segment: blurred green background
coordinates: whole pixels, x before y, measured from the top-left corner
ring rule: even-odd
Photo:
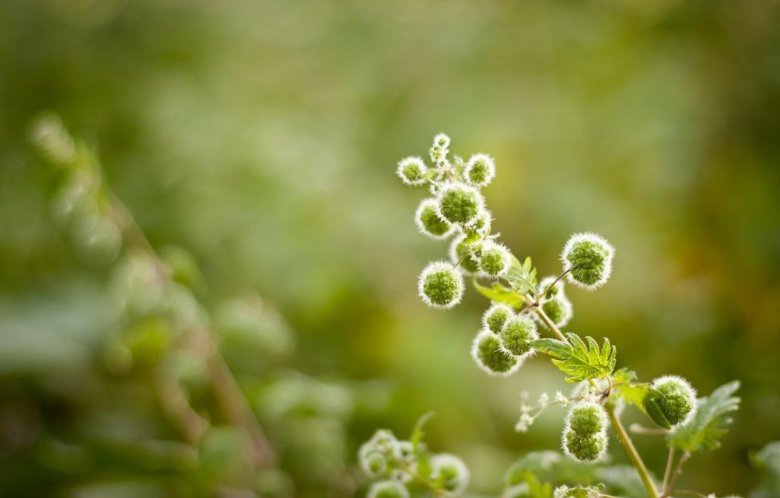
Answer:
[[[401,186],[393,170],[405,155],[424,155],[435,132],[450,133],[455,154],[487,152],[496,158],[499,176],[485,191],[496,229],[519,257],[531,255],[543,275],[559,272],[558,252],[572,231],[603,233],[617,248],[613,278],[599,293],[569,291],[576,310],[570,330],[611,339],[619,348],[619,364],[634,367],[644,380],[667,372],[685,376],[704,394],[729,380],[742,379],[743,406],[721,450],[692,459],[683,478],[684,488],[747,495],[757,481],[747,455],[780,436],[780,6],[773,0],[449,1],[349,1],[6,0],[0,3],[0,495],[78,497],[237,496],[350,496],[366,489],[355,467],[355,449],[379,426],[407,435],[418,416],[433,410],[427,436],[432,449],[460,454],[472,470],[474,492],[498,493],[506,466],[527,451],[558,448],[562,413],[550,409],[527,435],[514,433],[522,389],[537,394],[567,387],[547,363],[532,360],[510,379],[488,379],[471,361],[468,351],[486,301],[469,291],[465,303],[447,314],[425,308],[416,295],[416,275],[429,260],[443,258],[447,245],[418,236],[411,217],[423,193]],[[28,139],[34,118],[49,111],[59,114],[70,131],[100,152],[106,181],[131,211],[155,248],[196,264],[194,293],[220,332],[221,348],[281,460],[278,468],[247,475],[235,453],[243,436],[228,424],[214,424],[196,451],[178,441],[152,393],[151,371],[177,353],[156,329],[127,330],[127,321],[108,291],[125,254],[96,256],[56,220],[63,174],[44,160]],[[245,328],[230,326],[236,297],[250,299],[262,318]],[[666,454],[660,441],[637,435],[636,443],[658,475]],[[613,459],[626,460],[613,440]]]

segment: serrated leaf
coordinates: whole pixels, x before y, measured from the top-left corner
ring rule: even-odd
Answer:
[[[624,367],[614,372],[612,376],[612,381],[613,385],[626,384],[632,383],[637,379],[637,375],[634,371]]]
[[[474,279],[473,283],[476,290],[481,294],[494,302],[506,304],[516,309],[520,309],[523,304],[523,297],[516,290],[508,289],[500,284],[494,283],[492,287],[487,287],[480,284]]]
[[[666,437],[670,445],[683,451],[690,452],[717,449],[720,445],[720,439],[726,432],[733,419],[728,414],[739,409],[740,398],[732,396],[739,387],[739,381],[733,381],[718,388],[708,397],[700,399],[694,417],[687,423],[677,427]]]
[[[434,413],[432,412],[428,412],[419,418],[416,422],[410,437],[410,441],[412,444],[414,454],[417,461],[417,472],[422,478],[426,479],[430,476],[432,469],[430,463],[430,456],[423,443],[422,442],[425,433],[423,429],[425,424],[433,417]]]
[[[567,376],[564,380],[574,383],[592,379],[604,378],[611,375],[616,363],[616,348],[610,344],[609,340],[605,338],[602,348],[592,337],[587,336],[584,342],[578,335],[571,333],[566,334],[568,342],[546,338],[533,341],[532,346],[539,351],[552,357],[552,362]]]
[[[768,444],[760,451],[749,454],[751,465],[761,473],[761,483],[757,490],[754,491],[755,498],[768,498],[774,496],[780,496],[780,441],[776,441]]]
[[[649,389],[649,383],[639,383],[635,382],[637,376],[635,372],[624,367],[616,371],[612,376],[613,392],[627,403],[635,406],[640,409],[643,413],[648,414],[644,406],[644,401]]]
[[[434,412],[428,412],[420,417],[415,424],[415,425],[410,436],[410,442],[412,443],[415,453],[421,448],[421,444],[425,433],[423,429],[425,424],[434,416]]]
[[[512,257],[510,267],[504,279],[521,295],[534,292],[537,286],[537,273],[530,258],[526,258],[522,265],[515,257]]]

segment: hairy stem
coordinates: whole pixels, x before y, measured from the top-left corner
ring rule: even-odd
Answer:
[[[630,459],[637,470],[650,498],[659,498],[659,495],[647,469],[639,454],[634,446],[632,441],[615,412],[613,407],[607,404],[606,408],[608,416],[620,442],[624,447]]]
[[[543,321],[548,328],[556,337],[558,339],[565,342],[568,342],[566,338],[560,330],[544,312],[539,306],[538,302],[534,298],[527,294],[524,298],[528,306],[532,308],[540,319]]]
[[[629,458],[639,474],[650,498],[659,498],[658,492],[642,459],[633,444],[632,440],[619,419],[614,412],[614,408],[608,405],[606,408],[611,424],[617,435],[619,440],[628,454]],[[537,302],[530,296],[524,296],[525,299],[529,306],[533,306],[537,315],[545,324],[553,334],[561,341],[568,342],[565,336],[539,306]],[[595,384],[591,381],[591,385]]]

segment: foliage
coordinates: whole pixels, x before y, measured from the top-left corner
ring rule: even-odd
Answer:
[[[578,335],[572,333],[566,333],[566,341],[548,338],[535,340],[533,344],[537,350],[550,356],[554,364],[567,376],[565,380],[569,382],[581,382],[586,380],[603,378],[609,376],[615,368],[617,349],[605,338],[600,348],[593,337],[587,336],[584,342]]]
[[[570,405],[562,433],[562,445],[565,455],[574,460],[590,464],[606,460],[608,421],[628,454],[644,492],[651,498],[671,496],[684,464],[694,451],[716,448],[731,419],[726,415],[738,408],[739,399],[731,396],[738,387],[736,382],[722,386],[696,406],[695,391],[685,379],[671,375],[659,376],[650,383],[638,383],[635,371],[623,368],[615,372],[618,351],[605,336],[601,346],[593,337],[561,332],[555,322],[568,322],[572,311],[553,319],[546,315],[544,305],[554,299],[566,300],[562,278],[586,290],[596,290],[610,279],[615,249],[607,240],[593,233],[579,233],[571,236],[564,247],[561,257],[563,268],[559,276],[546,277],[539,287],[536,269],[528,257],[522,265],[508,249],[496,242],[498,236],[491,233],[491,223],[477,223],[477,219],[490,220],[484,200],[469,175],[463,176],[463,161],[457,156],[449,163],[450,137],[440,133],[434,139],[430,154],[433,166],[416,159],[413,180],[405,173],[410,161],[407,157],[399,163],[400,177],[409,186],[428,186],[433,198],[423,200],[418,211],[433,204],[441,221],[448,223],[455,237],[450,253],[451,263],[437,262],[429,264],[420,275],[420,292],[423,302],[434,308],[450,308],[460,303],[463,288],[459,288],[458,295],[442,302],[436,301],[422,284],[428,282],[431,267],[446,269],[448,279],[454,281],[464,272],[475,274],[475,289],[493,303],[483,315],[483,326],[473,342],[472,356],[479,367],[491,376],[504,377],[514,374],[533,352],[545,353],[565,376],[564,381],[580,385],[570,398],[556,392],[553,403],[545,393],[535,408],[523,403],[516,429],[525,433],[542,411],[553,404]],[[623,467],[602,473],[604,480],[591,487],[593,476],[580,476],[574,487],[564,483],[555,488],[534,473],[559,458],[554,453],[522,459],[511,467],[505,479],[505,497],[530,496],[536,498],[597,498],[617,482],[630,482]],[[620,421],[621,402],[638,407],[660,427],[670,451],[660,490]],[[495,177],[495,166],[491,157],[488,174],[476,175],[482,188]],[[540,339],[530,315],[540,321],[554,337]],[[497,282],[489,287],[477,283],[478,278],[502,279],[509,287]],[[471,157],[472,163],[489,156],[479,154]],[[683,451],[675,466],[675,450]],[[439,494],[440,488],[429,485],[434,494]]]
[[[674,447],[686,452],[695,452],[705,450],[711,450],[720,447],[720,440],[726,432],[728,427],[732,422],[730,414],[739,408],[740,398],[733,396],[740,384],[736,380],[719,387],[708,396],[699,400],[698,406],[692,419],[687,423],[676,427],[668,436],[669,443]]]

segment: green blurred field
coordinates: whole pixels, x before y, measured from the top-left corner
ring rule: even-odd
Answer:
[[[531,255],[543,275],[559,272],[558,252],[572,231],[600,232],[618,247],[613,278],[599,293],[569,292],[576,309],[571,329],[584,335],[609,336],[619,349],[619,364],[633,366],[644,379],[669,372],[686,376],[703,394],[730,380],[741,379],[743,405],[721,450],[691,460],[684,478],[687,488],[747,496],[756,483],[747,455],[780,437],[780,4],[774,0],[698,1],[356,1],[6,0],[0,4],[0,496],[114,497],[137,496],[239,496],[247,475],[233,459],[242,436],[228,425],[214,429],[198,455],[175,441],[149,390],[151,371],[166,345],[141,343],[132,367],[117,369],[111,353],[122,339],[122,320],[106,289],[116,264],[91,257],[56,220],[53,205],[63,178],[32,149],[29,127],[42,112],[56,112],[71,131],[100,151],[107,182],[133,213],[155,248],[183,247],[202,271],[195,294],[214,315],[236,296],[261,296],[267,325],[258,341],[225,340],[224,352],[281,457],[281,472],[262,478],[299,496],[349,496],[364,489],[355,465],[355,448],[379,426],[406,435],[420,414],[436,412],[427,429],[431,447],[460,454],[472,469],[474,492],[496,494],[506,465],[529,450],[558,448],[562,413],[551,409],[529,434],[514,433],[520,392],[565,389],[550,365],[533,360],[508,381],[486,378],[467,354],[486,302],[472,291],[453,313],[426,309],[416,296],[416,275],[428,261],[445,257],[446,245],[418,236],[411,218],[422,193],[402,186],[393,172],[400,157],[425,154],[435,132],[450,133],[455,153],[489,152],[497,161],[498,177],[485,191],[499,232],[518,255]],[[638,435],[637,443],[655,469],[663,468],[663,445]],[[626,458],[613,440],[613,458]]]

